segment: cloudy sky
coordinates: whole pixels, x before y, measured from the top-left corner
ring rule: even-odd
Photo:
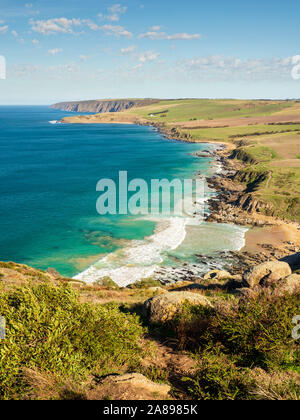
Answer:
[[[253,0],[249,1],[233,0],[125,0],[120,2],[96,0],[28,0],[0,0],[0,56],[6,57],[6,80],[0,80],[0,104],[48,104],[63,100],[134,97],[176,98],[180,97],[241,98],[300,98],[300,53],[299,30],[300,2],[293,0]]]

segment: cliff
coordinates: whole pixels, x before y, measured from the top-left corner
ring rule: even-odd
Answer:
[[[151,99],[122,99],[118,100],[95,100],[81,101],[65,102],[57,103],[51,106],[51,108],[63,110],[67,111],[80,112],[93,112],[97,113],[118,112],[129,109],[133,107],[138,107],[150,105],[155,103],[159,100]]]

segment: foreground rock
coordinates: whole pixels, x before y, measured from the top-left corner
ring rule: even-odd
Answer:
[[[144,310],[149,319],[150,323],[164,323],[173,318],[174,315],[181,310],[185,302],[188,302],[195,305],[202,305],[208,307],[213,307],[207,298],[199,294],[183,291],[185,292],[171,292],[160,295],[152,298],[148,300],[144,303]]]
[[[300,292],[300,275],[298,274],[292,274],[282,281],[278,287],[278,289],[279,293],[283,295],[286,294],[293,294],[298,292],[299,290]]]
[[[89,392],[88,399],[91,400],[101,400],[105,399],[116,400],[162,400],[167,399],[171,388],[169,385],[155,383],[148,379],[144,375],[137,373],[128,374],[113,376],[109,376],[103,380],[99,386]]]
[[[268,286],[273,283],[281,280],[292,274],[291,268],[287,263],[278,261],[268,261],[270,262],[263,263],[249,269],[244,275],[244,280],[246,284],[250,287],[254,287],[259,285],[263,285]]]
[[[224,282],[228,280],[241,280],[241,276],[237,275],[231,275],[228,271],[222,270],[212,270],[204,276],[204,280],[207,281],[212,281],[210,280]]]

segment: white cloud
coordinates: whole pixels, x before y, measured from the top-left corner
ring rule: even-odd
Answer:
[[[24,77],[31,76],[36,73],[40,71],[40,67],[36,65],[13,65],[11,69],[11,74],[16,77]]]
[[[184,75],[186,78],[206,80],[216,80],[220,81],[225,80],[255,81],[260,80],[268,81],[269,80],[279,80],[285,78],[291,79],[292,57],[267,59],[242,59],[238,57],[208,56],[204,57],[198,57],[188,60],[180,61],[171,70],[175,75],[175,73]]]
[[[11,33],[14,37],[18,37],[18,33],[14,30],[12,30]]]
[[[126,6],[122,6],[121,4],[116,4],[112,6],[107,8],[108,14],[106,15],[101,14],[103,13],[99,13],[98,16],[99,18],[107,20],[113,22],[117,22],[120,20],[120,16],[126,12],[127,8]]]
[[[33,39],[32,42],[34,45],[39,45],[40,44],[39,40],[35,39]]]
[[[94,31],[104,31],[106,35],[112,35],[118,37],[125,37],[129,38],[133,37],[133,34],[120,25],[115,25],[107,24],[100,26],[89,19],[76,19],[78,18],[68,19],[63,17],[61,18],[57,18],[45,20],[36,20],[30,19],[29,23],[30,23],[32,31],[34,31],[44,35],[49,35],[61,33],[76,34],[81,32],[75,32],[73,28],[86,25],[90,29]]]
[[[85,22],[87,26],[92,30],[97,31],[95,30],[100,30],[101,28],[101,27],[92,21],[90,20],[84,20],[84,24]]]
[[[84,61],[83,62],[87,61],[88,57],[89,56],[84,55],[80,55],[79,57],[80,61]]]
[[[147,51],[143,53],[137,55],[138,61],[140,61],[142,63],[150,62],[154,61],[159,57],[159,53],[158,53],[151,51]]]
[[[125,37],[130,38],[134,35],[132,33],[126,30],[123,26],[115,25],[104,25],[99,28],[102,30],[107,34],[105,35],[112,35],[118,37]]]
[[[81,71],[79,66],[73,62],[68,63],[48,66],[38,65],[28,65],[12,64],[10,68],[10,73],[11,77],[22,78],[35,78],[33,79],[41,78],[41,80],[44,80],[45,74],[47,78],[58,80],[68,80],[66,79],[74,80],[78,80],[77,78],[81,76]]]
[[[64,51],[63,50],[62,48],[56,48],[48,50],[48,54],[53,55],[53,56]]]
[[[61,18],[57,18],[45,20],[38,20],[36,21],[31,18],[29,22],[33,31],[46,35],[54,34],[59,33],[74,33],[73,28],[74,26],[77,27],[82,25],[82,21],[79,19],[69,19],[62,17]]]
[[[171,35],[166,34],[168,33],[162,32],[158,32],[152,28],[151,27],[152,30],[145,33],[139,35],[139,38],[148,38],[152,40],[186,40],[199,39],[203,36],[200,34],[195,34],[179,33]]]
[[[0,34],[5,34],[6,33],[8,29],[8,25],[6,25],[1,27],[0,28]]]
[[[126,48],[122,48],[121,50],[121,54],[124,55],[132,53],[136,50],[137,47],[135,45],[131,45],[133,46],[130,46]]]
[[[27,8],[32,8],[33,6],[33,4],[31,3],[26,3],[25,6]]]

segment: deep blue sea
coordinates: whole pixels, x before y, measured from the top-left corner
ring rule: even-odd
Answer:
[[[167,140],[152,128],[132,125],[74,125],[49,123],[74,114],[44,106],[0,106],[0,260],[17,262],[43,269],[53,267],[66,276],[73,276],[92,266],[92,281],[98,276],[117,270],[114,275],[136,278],[137,271],[155,264],[170,264],[170,258],[176,254],[183,259],[193,252],[211,252],[216,249],[233,249],[237,246],[235,241],[236,231],[223,225],[217,227],[207,226],[186,228],[178,220],[157,231],[157,221],[150,218],[127,216],[100,216],[96,210],[96,202],[100,192],[95,191],[98,180],[104,178],[117,179],[119,170],[128,171],[128,178],[158,179],[189,178],[197,171],[206,174],[212,169],[211,158],[196,158],[193,152],[213,147],[209,145],[191,144]],[[162,243],[173,235],[179,235],[174,241]],[[192,235],[186,235],[187,230],[193,231]],[[149,255],[153,255],[153,261],[148,260]],[[177,230],[184,229],[184,235]],[[126,265],[128,270],[122,273]]]

